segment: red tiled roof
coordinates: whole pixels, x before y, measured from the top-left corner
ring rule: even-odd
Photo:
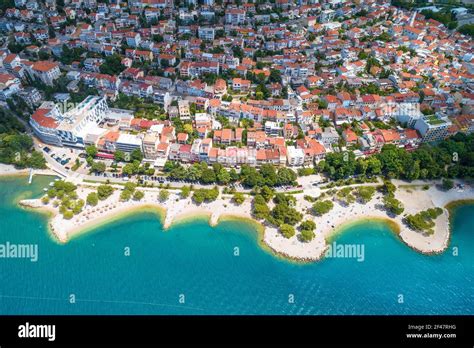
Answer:
[[[57,63],[48,61],[39,61],[35,63],[34,63],[32,67],[35,70],[42,72],[47,72],[57,67],[58,65]]]
[[[52,110],[48,109],[37,109],[33,115],[32,114],[31,118],[42,127],[49,128],[54,128],[54,129],[58,127],[57,123],[53,118],[47,117],[47,114]]]

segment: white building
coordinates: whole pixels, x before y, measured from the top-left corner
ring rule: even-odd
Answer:
[[[237,9],[233,8],[235,9],[230,9],[226,11],[225,16],[225,22],[228,24],[236,25],[243,24],[245,21],[246,16],[245,15],[245,10],[241,9]]]
[[[85,144],[84,140],[89,132],[94,132],[98,128],[98,124],[104,120],[108,111],[108,106],[105,98],[93,96],[88,96],[85,100],[71,110],[63,113],[57,105],[51,102],[46,102],[41,105],[30,118],[30,123],[33,128],[35,135],[44,142],[60,146],[67,146],[83,148]],[[65,106],[61,105],[64,110],[69,106]]]
[[[61,74],[58,63],[47,61],[39,61],[26,66],[28,72],[33,79],[37,78],[47,85],[52,86],[55,80],[60,77]]]
[[[116,145],[116,149],[124,152],[129,153],[133,152],[136,149],[140,149],[138,150],[142,151],[142,140],[139,136],[131,134],[120,134],[119,138],[117,140]]]
[[[20,91],[21,87],[21,83],[19,79],[16,77],[12,75],[7,73],[5,74],[0,73],[0,100],[4,101],[9,98],[16,94]]]
[[[394,106],[389,107],[388,113],[392,115],[398,122],[405,125],[410,128],[413,128],[417,121],[421,118],[423,118],[423,115],[420,110],[419,103],[399,103]]]
[[[190,105],[188,100],[181,100],[178,102],[178,106],[179,116],[181,120],[187,120],[191,119],[190,106]]]
[[[198,35],[200,39],[204,40],[213,41],[215,37],[215,29],[211,27],[199,27],[198,30]]]
[[[452,124],[449,119],[435,116],[427,116],[418,120],[415,124],[414,128],[421,134],[423,142],[430,142],[442,140],[446,138],[448,133],[448,129]]]
[[[167,91],[157,89],[153,89],[153,99],[155,103],[162,105],[165,111],[168,111],[168,108],[172,101],[172,99],[169,92]]]
[[[335,14],[335,11],[331,9],[326,9],[328,10],[323,10],[320,15],[320,22],[323,23],[331,22],[334,18]]]
[[[295,148],[294,146],[288,146],[287,149],[287,161],[289,166],[301,166],[304,164],[304,160],[305,156],[303,149],[299,148]]]
[[[265,133],[271,136],[279,136],[282,129],[277,122],[269,121],[268,120],[265,124]]]
[[[139,33],[132,32],[128,32],[126,35],[126,41],[127,45],[132,47],[136,48],[140,45],[141,41],[141,37]]]

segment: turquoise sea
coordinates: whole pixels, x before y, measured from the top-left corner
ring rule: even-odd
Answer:
[[[364,244],[366,260],[359,262],[355,259],[326,259],[317,263],[299,264],[281,259],[262,249],[257,242],[257,234],[253,226],[245,222],[227,221],[212,229],[202,218],[179,224],[164,232],[156,214],[146,212],[129,216],[86,233],[64,245],[58,244],[48,235],[46,215],[24,210],[17,205],[18,199],[39,196],[52,179],[47,177],[35,177],[32,185],[28,185],[26,177],[0,178],[0,243],[38,244],[39,252],[37,263],[24,259],[0,259],[0,314],[294,314],[474,314],[474,204],[456,209],[453,221],[453,234],[450,247],[458,247],[458,256],[454,256],[451,249],[441,255],[429,256],[419,254],[400,242],[387,226],[380,222],[363,222],[350,227],[334,239],[339,244],[351,243]],[[239,247],[240,255],[234,256],[234,247]],[[123,255],[126,247],[130,249],[130,256]],[[72,293],[75,297],[75,303],[69,302]]]

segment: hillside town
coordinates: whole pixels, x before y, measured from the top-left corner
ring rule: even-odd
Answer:
[[[430,17],[427,12],[395,6],[384,0],[276,0],[272,1],[172,0],[109,0],[16,0],[4,3],[0,29],[5,34],[0,52],[0,101],[30,128],[37,144],[46,157],[65,148],[78,155],[74,158],[57,157],[56,161],[68,171],[85,170],[91,172],[117,171],[126,167],[116,164],[137,161],[150,169],[162,170],[172,162],[186,165],[199,162],[231,168],[269,164],[280,167],[311,168],[331,154],[350,151],[357,158],[368,158],[389,144],[411,153],[423,143],[436,143],[458,133],[471,134],[474,130],[474,56],[472,38]],[[473,10],[458,6],[459,16]]]

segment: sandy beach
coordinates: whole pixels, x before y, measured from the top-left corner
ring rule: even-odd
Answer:
[[[9,165],[0,163],[0,177],[3,176],[13,176],[20,175],[22,176],[29,175],[30,171],[30,169],[29,168],[21,169],[16,169],[13,165]],[[48,169],[33,169],[32,173],[35,175],[55,176],[59,175],[57,173],[52,170]]]
[[[1,163],[0,164],[0,176],[19,175],[24,175],[28,174],[29,170],[30,169],[16,169],[13,165],[9,165]]]
[[[469,187],[460,192],[455,189],[448,191],[442,191],[432,184],[428,190],[423,190],[421,185],[403,185],[396,190],[395,197],[404,203],[405,211],[399,216],[389,216],[383,207],[382,194],[376,192],[370,202],[364,204],[356,202],[346,206],[333,197],[334,207],[328,214],[318,217],[311,214],[312,203],[303,198],[308,192],[294,195],[297,201],[295,208],[304,214],[303,219],[312,219],[316,224],[315,238],[308,243],[301,242],[296,235],[287,239],[274,227],[262,225],[263,234],[261,238],[264,245],[279,255],[296,260],[312,261],[322,259],[328,246],[328,241],[335,233],[349,224],[361,220],[374,219],[387,221],[403,243],[414,249],[426,254],[439,253],[447,248],[450,236],[449,213],[445,206],[452,201],[474,199],[474,189]],[[95,207],[85,206],[82,212],[67,221],[51,204],[45,205],[38,199],[20,201],[21,205],[32,208],[46,209],[53,213],[49,223],[50,231],[60,242],[64,243],[79,234],[103,224],[120,218],[127,214],[146,209],[156,209],[162,219],[164,228],[168,229],[174,223],[201,216],[208,218],[210,225],[214,226],[227,217],[253,219],[251,213],[251,197],[247,197],[243,205],[237,206],[231,201],[232,195],[221,195],[219,199],[213,202],[196,205],[190,197],[182,200],[179,191],[170,190],[169,198],[164,202],[159,202],[159,188],[140,188],[144,193],[144,198],[140,201],[120,201],[120,186],[116,186],[114,193]],[[407,214],[414,214],[432,207],[443,207],[443,214],[435,220],[436,225],[433,234],[428,236],[410,229],[404,224],[403,219]],[[88,193],[96,190],[93,184],[81,184],[77,190],[78,198],[86,199]],[[312,192],[316,198],[322,191],[317,192]]]

